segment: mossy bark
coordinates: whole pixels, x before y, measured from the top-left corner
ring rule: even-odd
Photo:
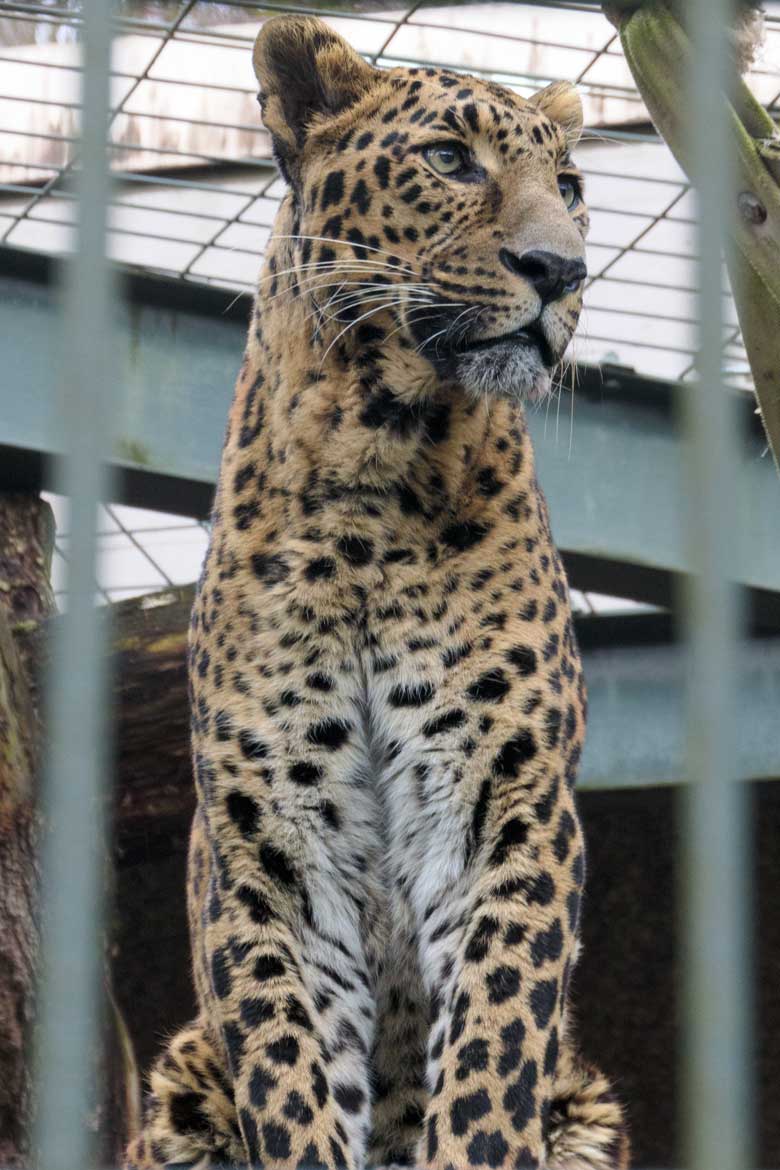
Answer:
[[[28,651],[17,644],[16,636],[50,615],[55,608],[49,577],[54,527],[50,507],[34,495],[0,494],[0,1166],[21,1166],[29,1155],[29,1124],[32,1106],[30,1043],[33,1024],[38,947],[38,850],[39,824],[35,790],[39,729],[35,690],[30,684]]]

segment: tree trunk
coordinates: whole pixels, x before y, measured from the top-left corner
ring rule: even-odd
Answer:
[[[36,850],[37,824],[32,790],[35,720],[23,666],[13,642],[5,616],[0,609],[0,1164],[10,1167],[21,1166],[28,1152],[27,1127],[31,1104],[31,1081],[27,1054],[33,1015],[35,975],[38,943],[37,924],[37,871]]]
[[[38,826],[35,795],[36,749],[39,727],[28,678],[29,660],[25,651],[18,652],[13,633],[30,627],[53,612],[54,602],[48,579],[54,528],[50,507],[36,497],[12,494],[0,496],[0,1164],[9,1167],[22,1165],[29,1153],[29,1122],[32,1100],[29,1044],[33,1019],[38,945],[38,885],[37,850]]]
[[[38,712],[48,660],[48,635],[55,605],[49,579],[55,525],[50,507],[34,495],[0,494],[0,1167],[16,1167],[29,1162],[29,1130],[32,1107],[31,1035],[35,1012],[35,993],[39,943],[38,932],[39,877],[38,862],[39,818],[36,785],[41,727]],[[94,1121],[102,1163],[117,1164],[126,1142],[140,1121],[140,1083],[131,1039],[114,993],[111,969],[117,931],[113,921],[108,925],[105,972],[107,1008],[106,1029],[98,1079],[103,1088]],[[177,632],[163,657],[174,655],[179,685],[175,691],[183,740],[175,750],[180,769],[187,761],[186,698],[183,690],[186,619],[182,611],[177,617]],[[119,630],[119,666],[133,657],[133,626]],[[138,706],[153,697],[139,676],[128,680]],[[167,712],[162,722],[149,728],[147,747],[166,735]],[[154,750],[144,761],[148,776],[157,775]],[[106,881],[113,886],[113,863],[108,861]],[[123,802],[120,787],[119,806],[128,803],[137,816],[136,801]]]

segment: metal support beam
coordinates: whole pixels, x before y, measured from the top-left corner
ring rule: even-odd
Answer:
[[[581,619],[576,623],[582,647],[589,699],[588,732],[578,785],[579,789],[633,788],[682,783],[686,777],[686,696],[691,662],[683,645],[656,641],[658,618],[654,615],[647,618]],[[733,722],[739,729],[736,746],[738,775],[745,779],[780,778],[780,746],[772,730],[780,704],[780,638],[747,640],[740,645],[736,658],[736,699]],[[646,630],[653,638],[648,642],[636,635]]]
[[[574,397],[564,391],[560,403],[530,414],[540,479],[549,501],[554,531],[575,586],[671,605],[674,576],[690,572],[691,560],[681,507],[688,449],[675,421],[688,388],[642,378],[620,368],[584,368]],[[208,514],[229,404],[243,349],[250,302],[225,291],[154,277],[125,274],[125,302],[119,307],[112,364],[126,391],[116,426],[115,466],[122,472],[121,501],[192,515]],[[30,486],[43,482],[45,453],[60,451],[61,435],[50,401],[59,361],[60,328],[52,286],[54,263],[18,250],[0,249],[0,296],[6,326],[0,352],[0,486]],[[780,580],[780,543],[776,540],[775,509],[766,505],[779,489],[747,396],[743,405],[738,474],[730,488],[740,523],[733,547],[733,575],[754,590],[762,590],[776,625],[780,620]]]

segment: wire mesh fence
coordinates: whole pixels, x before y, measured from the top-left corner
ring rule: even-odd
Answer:
[[[688,181],[650,127],[613,28],[595,6],[565,2],[530,5],[519,22],[508,4],[402,5],[395,9],[362,11],[348,5],[301,7],[325,17],[373,62],[382,66],[422,63],[460,68],[494,79],[524,95],[562,76],[577,82],[584,99],[587,130],[578,158],[586,176],[592,225],[588,246],[589,282],[582,325],[572,355],[579,361],[618,363],[661,378],[690,379],[694,372],[697,291],[695,203]],[[110,206],[108,247],[115,260],[193,281],[251,290],[283,188],[272,163],[269,140],[257,117],[249,48],[262,17],[290,9],[281,4],[188,2],[121,5],[113,51],[109,127],[111,165],[116,181]],[[0,242],[56,253],[67,249],[73,233],[73,180],[78,168],[78,65],[75,40],[83,18],[77,6],[5,3],[1,11],[4,24],[0,89]],[[766,42],[749,82],[770,111],[780,114],[780,3],[768,4]],[[724,271],[723,350],[727,380],[749,390],[751,377]]]
[[[264,134],[251,114],[255,88],[244,80],[249,47],[261,15],[288,7],[185,3],[119,6],[116,25],[104,0],[85,0],[84,5],[14,3],[0,7],[0,90],[0,219],[5,243],[74,254],[66,269],[67,329],[61,386],[69,458],[61,484],[70,502],[66,619],[52,670],[48,716],[45,955],[41,1026],[39,1148],[45,1170],[89,1164],[91,1153],[83,1120],[89,1101],[92,1054],[99,1018],[98,971],[101,805],[111,732],[101,645],[102,622],[94,606],[97,504],[112,497],[104,468],[113,397],[123,393],[110,371],[112,284],[108,256],[191,280],[250,288],[281,192]],[[727,192],[725,116],[717,116],[726,69],[724,0],[692,0],[699,60],[691,91],[697,116],[699,200],[650,131],[610,28],[591,4],[535,4],[536,35],[506,35],[505,26],[524,6],[407,7],[390,13],[301,7],[333,19],[371,60],[381,65],[424,62],[473,69],[526,93],[565,73],[583,87],[592,126],[582,150],[595,221],[584,357],[612,353],[625,364],[691,381],[687,424],[690,443],[689,532],[696,568],[688,601],[691,658],[689,784],[686,856],[688,989],[685,1042],[690,1166],[700,1170],[740,1170],[751,1165],[748,1024],[744,1003],[749,913],[741,792],[734,782],[734,653],[739,615],[727,574],[731,523],[722,506],[732,474],[733,427],[723,377],[750,384],[719,257]],[[768,108],[779,111],[780,68],[762,62],[752,78]],[[545,14],[564,11],[572,18],[565,39],[546,38]],[[40,110],[22,132],[10,126],[20,103]],[[41,70],[57,77],[58,95],[34,96]],[[780,12],[769,6],[770,46],[780,40]],[[105,515],[132,543],[134,531],[109,510]],[[83,62],[74,53],[75,38],[83,39]]]

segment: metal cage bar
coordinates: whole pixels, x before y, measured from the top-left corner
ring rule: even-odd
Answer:
[[[684,842],[685,904],[683,950],[685,957],[685,1001],[683,1126],[690,1170],[744,1170],[752,1164],[750,1145],[746,936],[748,913],[744,789],[736,781],[736,709],[737,597],[728,573],[735,518],[728,487],[736,472],[736,419],[732,397],[723,386],[721,344],[721,249],[734,192],[726,101],[730,64],[726,29],[734,13],[729,0],[691,0],[689,7],[695,60],[690,93],[692,152],[699,198],[700,306],[698,374],[686,396],[686,423],[689,436],[688,531],[693,567],[687,596],[687,635],[691,660],[688,694],[688,777]]]
[[[38,1147],[43,1170],[69,1170],[91,1164],[88,1117],[99,1016],[102,812],[110,735],[100,617],[94,605],[97,501],[110,497],[104,464],[116,387],[110,366],[111,276],[106,256],[107,212],[110,199],[106,138],[109,91],[112,6],[101,0],[84,0],[83,126],[81,139],[79,248],[67,267],[62,390],[62,423],[68,457],[61,488],[71,499],[71,550],[67,613],[53,663],[48,710],[46,808],[49,827],[44,858],[45,952],[40,1034]],[[690,581],[688,630],[691,650],[685,940],[687,945],[686,1096],[685,1123],[689,1141],[689,1165],[696,1170],[744,1170],[751,1164],[746,989],[748,971],[744,796],[735,781],[734,711],[737,604],[726,570],[734,521],[724,487],[735,468],[732,404],[722,385],[720,243],[730,195],[726,117],[721,99],[728,68],[725,28],[728,0],[691,0],[697,58],[692,91],[700,204],[700,379],[691,383],[686,407],[690,441],[689,534],[695,572]]]
[[[110,360],[112,274],[105,254],[109,184],[106,139],[113,5],[105,0],[85,0],[83,31],[83,87],[78,250],[65,266],[63,345],[58,404],[66,457],[61,476],[62,490],[71,500],[71,557],[68,578],[67,611],[55,649],[49,684],[45,780],[46,836],[43,857],[43,948],[38,1060],[38,1111],[36,1143],[41,1170],[72,1170],[92,1164],[90,1115],[99,1042],[103,845],[102,826],[109,762],[106,658],[102,648],[101,613],[95,605],[97,503],[109,495],[105,462],[108,432],[116,386]]]

